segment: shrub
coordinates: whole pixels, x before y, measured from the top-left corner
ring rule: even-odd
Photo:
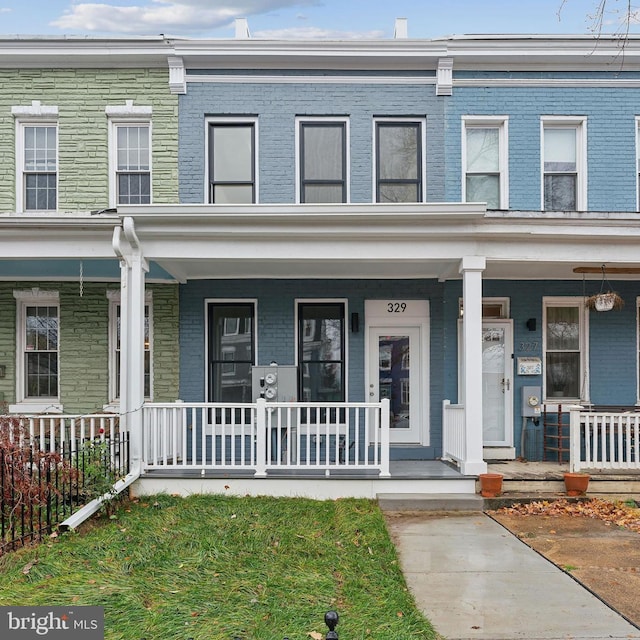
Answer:
[[[72,483],[77,482],[78,476],[77,470],[57,452],[41,450],[41,443],[29,433],[28,422],[23,417],[4,414],[0,414],[0,514],[2,539],[0,542],[4,547],[9,541],[15,544],[16,540],[35,539],[40,537],[42,533],[51,531],[56,522],[56,518],[60,502],[64,503]]]

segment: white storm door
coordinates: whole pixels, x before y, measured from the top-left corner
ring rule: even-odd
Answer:
[[[482,372],[483,394],[483,446],[513,446],[513,353],[512,320],[482,321]]]
[[[421,420],[422,416],[420,386],[422,365],[421,360],[420,327],[394,326],[382,327],[373,326],[369,327],[369,368],[368,383],[369,401],[377,402],[388,397],[390,401],[390,443],[417,443],[421,442]]]

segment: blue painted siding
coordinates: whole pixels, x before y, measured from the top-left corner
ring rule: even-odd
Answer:
[[[513,210],[541,210],[540,139],[540,117],[550,115],[587,116],[588,209],[595,211],[636,211],[636,183],[635,116],[640,114],[640,89],[630,88],[614,90],[610,88],[526,87],[519,88],[485,87],[480,88],[456,87],[446,109],[447,147],[446,174],[446,200],[458,202],[461,198],[461,116],[466,115],[509,115],[509,208]]]
[[[345,299],[347,306],[348,374],[348,392],[350,401],[366,401],[364,361],[365,335],[364,300],[369,299],[429,299],[431,308],[430,389],[425,391],[431,397],[431,446],[419,451],[423,457],[433,457],[441,452],[441,419],[443,334],[442,319],[442,284],[433,281],[415,280],[241,280],[210,280],[191,282],[180,286],[180,397],[185,401],[203,401],[205,397],[205,299],[257,299],[257,319],[258,365],[267,365],[273,360],[282,365],[295,364],[295,299]],[[352,311],[360,314],[360,332],[350,333],[349,315]]]
[[[444,162],[443,99],[436,98],[434,85],[314,84],[258,84],[247,82],[241,84],[189,83],[187,95],[180,96],[179,121],[179,155],[180,199],[182,203],[203,203],[205,178],[205,116],[257,116],[259,136],[259,203],[295,203],[295,116],[349,116],[350,126],[351,203],[372,202],[373,116],[427,116],[427,195],[429,201],[444,201]]]
[[[638,353],[636,347],[636,298],[639,293],[637,283],[612,281],[611,285],[627,303],[621,311],[601,312],[589,311],[588,357],[589,363],[589,380],[584,382],[589,385],[591,403],[598,405],[635,405],[637,400],[637,379]],[[514,344],[514,441],[519,455],[522,424],[521,390],[523,386],[543,386],[542,376],[517,376],[515,366],[517,357],[530,356],[543,358],[543,297],[554,296],[570,296],[580,298],[599,292],[600,283],[596,281],[533,281],[488,281],[483,281],[483,296],[488,297],[507,297],[510,301],[510,313],[513,320]],[[458,301],[462,294],[462,282],[448,282],[445,289],[444,356],[444,397],[457,402],[457,361],[458,357],[457,312]],[[536,318],[536,330],[532,332],[528,330],[525,323],[530,318]]]

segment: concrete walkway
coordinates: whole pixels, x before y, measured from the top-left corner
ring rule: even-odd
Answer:
[[[597,640],[619,640],[640,637],[640,631],[571,578],[486,515],[439,515],[398,513],[386,515],[389,529],[397,547],[404,575],[418,606],[432,623],[437,631],[449,640]]]

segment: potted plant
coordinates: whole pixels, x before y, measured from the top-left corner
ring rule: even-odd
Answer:
[[[569,496],[580,496],[585,494],[587,490],[590,478],[589,474],[572,472],[563,473],[566,494]]]
[[[594,309],[600,312],[614,310],[621,310],[624,306],[624,301],[617,292],[611,291],[605,291],[586,298],[586,306],[590,309]]]
[[[481,493],[482,497],[498,497],[502,492],[503,474],[495,473],[485,473],[479,474],[479,478]]]

